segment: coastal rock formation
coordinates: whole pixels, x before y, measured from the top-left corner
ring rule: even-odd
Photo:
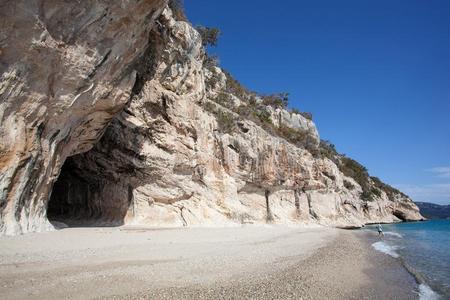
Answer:
[[[213,64],[203,48],[200,34],[187,22],[176,19],[164,1],[123,2],[105,5],[106,1],[61,2],[60,6],[40,1],[26,7],[27,1],[7,1],[2,8],[0,40],[1,95],[0,112],[0,188],[0,233],[14,234],[53,228],[47,220],[71,223],[116,225],[127,224],[141,224],[162,226],[229,225],[248,223],[316,223],[333,226],[352,227],[374,222],[391,222],[422,219],[418,209],[407,196],[373,178],[354,175],[347,158],[331,151],[321,143],[315,124],[306,116],[274,105],[242,87],[228,74]]]
[[[155,21],[165,6],[165,0],[125,1],[47,1],[7,0],[0,3],[0,172],[0,232],[10,234],[44,230],[51,228],[46,216],[46,207],[53,183],[57,178],[62,165],[67,157],[89,150],[102,134],[105,127],[129,100],[136,78],[136,72],[149,45],[149,33],[155,25]]]

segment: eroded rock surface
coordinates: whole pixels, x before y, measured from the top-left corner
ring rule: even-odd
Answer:
[[[9,234],[49,229],[46,210],[51,188],[61,169],[63,162],[67,159],[51,196],[48,213],[51,219],[66,222],[88,221],[94,224],[146,224],[162,226],[231,225],[246,223],[318,223],[335,226],[360,226],[365,223],[423,219],[418,210],[408,197],[400,193],[388,193],[381,189],[371,201],[362,200],[363,189],[353,178],[345,176],[333,161],[317,154],[320,138],[314,123],[303,116],[278,108],[266,107],[271,126],[240,117],[235,111],[252,109],[246,96],[228,92],[227,78],[220,68],[208,66],[200,35],[188,22],[174,20],[170,8],[163,9],[163,1],[118,2],[115,6],[96,1],[86,1],[81,4],[47,7],[43,4],[28,7],[26,11],[19,10],[27,1],[6,2],[1,22],[7,23],[13,13],[23,18],[18,35],[13,36],[4,25],[1,33],[9,38],[0,40],[2,80],[0,86],[2,101],[0,105],[1,135],[1,232]],[[300,145],[274,133],[281,128],[298,132],[305,143]],[[226,92],[232,106],[225,105],[216,99]],[[224,122],[230,122],[231,130],[224,130]],[[70,15],[70,27],[62,22]],[[23,54],[19,60],[13,51]]]
[[[170,10],[165,10],[159,20],[162,30],[154,32],[155,38],[162,41],[153,51],[154,62],[151,68],[152,78],[143,84],[142,90],[108,128],[104,136],[94,149],[84,154],[71,158],[82,178],[96,177],[103,182],[100,198],[95,198],[98,207],[108,208],[121,202],[115,214],[107,214],[100,222],[120,222],[127,207],[125,223],[148,224],[160,226],[227,225],[246,223],[317,223],[336,226],[360,226],[364,223],[422,219],[416,207],[409,199],[400,194],[390,198],[383,190],[374,201],[363,201],[361,197],[362,189],[354,179],[345,176],[330,159],[316,157],[310,152],[319,145],[319,135],[313,122],[298,114],[293,114],[282,109],[267,108],[275,127],[284,126],[298,130],[307,136],[307,147],[301,147],[287,141],[252,121],[240,118],[231,132],[222,132],[221,127],[224,120],[207,108],[212,106],[231,115],[236,115],[231,109],[212,100],[226,90],[226,77],[218,67],[209,68],[201,63],[206,59],[199,35],[188,23],[176,21],[172,18]],[[238,107],[247,101],[231,94],[231,104]],[[352,187],[345,187],[344,181],[350,182]],[[78,189],[74,188],[71,192],[76,193]]]
[[[89,150],[101,135],[105,127],[129,100],[136,77],[135,65],[140,63],[140,58],[149,44],[149,33],[167,1],[160,0],[130,1],[52,1],[2,0],[0,4],[0,201],[0,232],[8,234],[45,230],[51,227],[46,218],[46,207],[52,186],[66,157]]]

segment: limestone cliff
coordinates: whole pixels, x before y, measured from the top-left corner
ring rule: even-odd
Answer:
[[[75,4],[68,0],[50,4],[44,1],[2,1],[0,39],[0,121],[0,214],[0,232],[7,235],[53,228],[47,219],[72,223],[113,224],[145,224],[163,226],[228,225],[247,223],[317,223],[334,226],[360,226],[365,223],[423,219],[418,209],[408,197],[373,178],[355,172],[349,159],[332,151],[321,142],[315,124],[306,116],[272,105],[239,85],[231,76],[212,63],[205,53],[199,33],[187,22],[176,20],[164,1],[85,1]]]
[[[88,0],[84,1],[2,0],[0,4],[0,224],[0,232],[10,234],[44,230],[52,227],[46,219],[47,202],[53,185],[66,158],[75,154],[88,151],[102,134],[105,127],[129,100],[136,78],[136,71],[149,44],[149,34],[165,4],[165,0],[127,1],[104,1]]]

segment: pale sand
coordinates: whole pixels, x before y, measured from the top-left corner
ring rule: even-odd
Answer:
[[[286,299],[416,299],[417,295],[412,292],[416,287],[415,281],[401,266],[397,261],[372,249],[365,238],[361,238],[358,233],[324,228],[302,228],[275,226],[246,226],[229,228],[154,229],[136,228],[73,228],[52,232],[5,238],[0,238],[0,299],[68,299],[114,298],[180,299],[184,298],[197,299]]]

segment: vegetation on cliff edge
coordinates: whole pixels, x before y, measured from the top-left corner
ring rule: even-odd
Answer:
[[[356,161],[342,154],[338,153],[334,145],[328,141],[322,140],[320,143],[320,155],[329,159],[335,163],[343,174],[352,178],[361,186],[363,191],[361,197],[364,201],[373,201],[375,196],[380,197],[383,190],[388,196],[389,200],[394,201],[396,195],[400,195],[404,197],[409,197],[397,189],[389,185],[382,182],[379,178],[370,176],[366,168]],[[349,182],[344,180],[344,186],[348,189],[352,190],[355,187]]]
[[[374,201],[376,197],[381,197],[381,191],[385,192],[390,200],[394,201],[395,195],[407,196],[391,186],[384,183],[376,177],[371,177],[364,166],[343,154],[338,153],[334,145],[327,141],[321,141],[317,149],[310,144],[307,131],[291,128],[282,124],[277,127],[272,122],[270,112],[265,108],[269,106],[275,108],[288,109],[289,103],[289,93],[283,92],[266,95],[262,95],[252,91],[245,87],[228,72],[222,69],[226,79],[225,90],[218,93],[215,99],[211,99],[220,106],[205,101],[205,109],[215,115],[218,124],[218,128],[221,132],[230,134],[239,129],[238,123],[244,119],[252,121],[260,126],[271,134],[277,135],[298,146],[303,147],[317,157],[325,157],[334,162],[345,176],[353,178],[362,188],[361,198],[365,201]],[[202,39],[203,47],[209,46],[213,47],[217,46],[220,33],[220,29],[202,26],[196,27]],[[182,0],[170,0],[169,5],[172,9],[177,20],[186,21]],[[207,69],[211,70],[219,64],[218,57],[205,54],[204,65]],[[302,112],[295,108],[288,110],[293,114],[298,114],[309,120],[313,119],[312,113]],[[215,87],[218,79],[213,76],[206,80],[207,87]],[[344,180],[344,186],[350,190],[355,188],[351,182]],[[233,96],[245,103],[238,106],[234,104]]]

